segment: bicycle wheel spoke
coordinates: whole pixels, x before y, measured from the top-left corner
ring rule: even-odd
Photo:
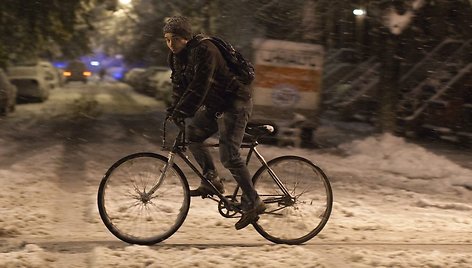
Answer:
[[[284,214],[278,213],[275,212],[280,211],[286,208],[286,206],[283,207],[281,207],[267,211],[264,212],[264,214],[278,215],[279,216],[283,215]]]
[[[297,186],[298,188],[299,182],[297,181],[295,181],[294,184],[293,188],[292,186],[293,189],[291,193],[292,196],[295,195],[295,194],[297,190]]]

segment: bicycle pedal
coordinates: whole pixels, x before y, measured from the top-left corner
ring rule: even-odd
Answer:
[[[209,194],[201,195],[202,199],[203,199],[207,198],[215,201],[219,201],[220,200],[215,197],[216,194],[212,193],[207,193]]]

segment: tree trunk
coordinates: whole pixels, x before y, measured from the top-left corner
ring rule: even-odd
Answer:
[[[205,12],[204,24],[204,28],[206,33],[211,35],[215,35],[218,32],[216,22],[219,13],[218,10],[218,1],[214,1],[208,0],[205,3],[204,14]]]
[[[385,50],[381,58],[383,68],[380,76],[379,99],[379,119],[378,126],[380,131],[386,133],[384,132],[394,133],[396,129],[396,108],[399,98],[399,93],[398,82],[400,78],[400,62],[398,54],[397,56],[399,44],[399,36],[396,36],[390,33],[385,33]]]
[[[320,30],[318,14],[317,12],[318,4],[316,0],[309,0],[304,3],[304,7],[302,13],[302,37],[306,42],[315,43],[320,42]]]

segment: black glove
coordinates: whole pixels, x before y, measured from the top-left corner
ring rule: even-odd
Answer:
[[[172,117],[172,115],[174,111],[174,107],[172,106],[167,108],[166,109],[166,119],[171,119]]]
[[[177,126],[182,127],[184,125],[184,121],[186,117],[186,115],[179,111],[175,110],[174,110],[171,116],[171,119]]]

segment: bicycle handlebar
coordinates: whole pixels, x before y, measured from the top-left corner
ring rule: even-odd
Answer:
[[[185,131],[186,129],[186,125],[185,120],[178,121],[173,119],[172,117],[166,117],[163,123],[162,144],[161,148],[164,150],[169,150],[170,148],[166,146],[167,126],[167,121],[171,121],[179,128],[179,132],[175,138],[173,146],[177,145],[175,144],[180,144],[184,146],[185,148],[185,141],[186,135]]]

